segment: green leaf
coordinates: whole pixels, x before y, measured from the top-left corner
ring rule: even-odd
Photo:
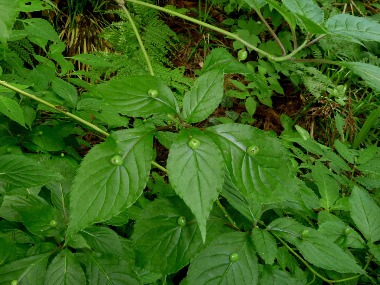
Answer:
[[[230,233],[224,234],[212,241],[208,247],[207,247],[192,260],[188,272],[188,280],[189,284],[217,284],[221,285],[228,284],[251,284],[253,285],[258,283],[258,262],[254,247],[249,237],[246,233],[238,232],[234,232]]]
[[[5,195],[2,203],[0,209],[0,217],[1,217],[9,221],[19,222],[23,221],[19,211],[25,208],[31,208],[44,206],[48,205],[46,201],[42,198],[35,194],[29,194],[27,195]]]
[[[118,131],[107,137],[106,141],[92,148],[83,160],[80,166],[71,191],[71,213],[68,231],[71,234],[83,229],[94,223],[107,220],[121,212],[124,209],[130,206],[140,197],[148,179],[153,155],[153,151],[152,147],[154,130],[143,128],[137,128]]]
[[[0,266],[2,266],[13,253],[15,249],[15,242],[10,239],[12,238],[8,237],[2,237],[0,234]]]
[[[87,257],[86,271],[88,284],[95,285],[106,285],[110,284],[115,285],[140,285],[142,284],[137,275],[133,270],[131,264],[124,260],[120,258],[113,256],[102,255],[96,254],[88,254]]]
[[[50,253],[48,253],[29,257],[17,260],[5,265],[0,268],[0,285],[9,285],[14,280],[18,280],[19,284],[38,285],[44,284],[45,275],[46,269],[47,264]]]
[[[218,70],[212,70],[203,74],[195,80],[194,84],[190,92],[186,93],[183,100],[183,116],[186,122],[191,123],[196,123],[205,120],[218,106],[222,99],[224,90],[223,81],[224,83],[224,76],[222,71]]]
[[[378,264],[380,264],[380,244],[376,245],[372,243],[368,243],[369,250],[374,257],[376,259]]]
[[[175,114],[179,112],[176,100],[170,88],[162,82],[159,78],[143,75],[145,76],[130,76],[121,78],[113,79],[105,83],[97,85],[94,90],[100,93],[103,99],[122,114],[135,117],[151,115],[155,113],[166,114]],[[155,97],[149,95],[150,90],[157,90],[157,96]]]
[[[357,227],[367,240],[373,243],[380,240],[380,208],[369,195],[366,191],[359,188],[355,186],[353,190],[349,199],[351,211],[351,217]]]
[[[45,285],[79,285],[86,284],[86,278],[84,273],[79,263],[73,253],[67,249],[65,249],[54,258],[48,267],[46,274]]]
[[[244,0],[245,4],[246,3],[252,8],[256,11],[259,11],[266,3],[266,1],[264,0]]]
[[[5,0],[0,0],[0,42],[5,44],[10,35],[11,30],[18,14],[19,14],[19,5],[20,5],[18,0],[13,1]]]
[[[256,228],[253,229],[251,236],[252,241],[259,256],[264,260],[266,264],[270,264],[271,265],[273,264],[276,257],[277,250],[277,246],[276,241],[272,235],[267,231],[256,227]]]
[[[42,185],[52,180],[55,180],[60,178],[53,170],[49,169],[38,164],[37,161],[22,155],[14,155],[11,154],[0,156],[0,181],[4,181],[9,183],[14,186],[22,187],[27,188]]]
[[[14,100],[3,96],[0,96],[0,113],[2,113],[9,118],[23,126],[25,126],[25,119],[23,111],[19,104]]]
[[[68,103],[70,107],[75,107],[78,97],[77,92],[74,86],[60,78],[57,77],[53,79],[52,84],[52,88],[54,92]]]
[[[60,39],[57,33],[54,28],[47,20],[40,18],[32,18],[28,19],[25,19],[21,21],[27,24],[26,25],[25,29],[28,33],[28,36],[36,36],[42,39],[47,40],[54,42],[60,42]]]
[[[367,18],[354,16],[349,14],[338,14],[328,19],[326,23],[326,27],[329,33],[331,34],[343,36],[356,39],[362,41],[375,41],[380,42],[380,24],[374,20]]]
[[[212,70],[219,70],[226,74],[232,74],[236,73],[241,74],[246,74],[251,73],[249,69],[242,63],[240,62],[225,49],[223,48],[214,48],[207,57],[204,63],[202,70],[202,75]]]
[[[314,180],[318,187],[318,190],[321,196],[321,201],[322,207],[328,210],[332,206],[333,206],[336,201],[339,197],[340,187],[336,180],[332,177],[330,171],[321,163],[317,162],[315,166],[312,166],[312,175]]]
[[[340,62],[341,65],[348,68],[354,73],[359,76],[363,78],[368,85],[375,90],[375,91],[380,92],[380,77],[378,76],[380,73],[380,67],[365,63],[359,62]]]
[[[170,182],[176,192],[184,201],[196,217],[202,236],[204,241],[206,237],[206,223],[212,208],[213,204],[217,198],[222,188],[224,173],[223,159],[217,147],[209,137],[197,129],[181,130],[169,151],[167,167]],[[194,150],[188,145],[193,139],[199,141],[199,146]]]
[[[135,243],[136,253],[136,265],[146,268],[152,271],[164,274],[168,274],[176,272],[186,265],[197,252],[202,243],[201,235],[196,223],[194,223],[194,216],[182,200],[174,196],[162,199],[157,199],[148,206],[135,224],[134,231],[132,237]],[[184,220],[186,222],[181,224]]]
[[[250,126],[238,124],[225,124],[207,128],[207,133],[214,141],[222,153],[226,167],[233,183],[240,192],[246,197],[258,203],[274,203],[280,201],[293,200],[292,193],[296,192],[298,188],[293,171],[288,153],[279,140],[271,134]],[[250,150],[257,150],[251,154]]]
[[[266,0],[266,2],[280,13],[291,28],[293,31],[296,27],[296,21],[294,15],[285,9],[284,8],[284,7],[274,0]]]
[[[121,241],[118,235],[112,230],[106,227],[101,227],[93,226],[85,229],[80,232],[85,239],[91,247],[93,249],[97,252],[113,254],[122,257],[123,255],[123,251]]]
[[[293,13],[299,18],[301,22],[308,31],[312,33],[322,34],[325,33],[325,29],[319,24],[323,23],[324,19],[324,13],[322,9],[316,4],[314,0],[283,0],[284,5]]]
[[[340,273],[364,273],[364,271],[351,256],[346,253],[336,244],[328,240],[322,234],[315,230],[304,226],[290,218],[279,218],[270,223],[268,228],[287,241],[293,244],[300,252],[307,261],[314,265],[324,269],[336,271]],[[304,230],[308,230],[308,236],[306,237],[302,235]]]
[[[49,10],[50,6],[46,4],[50,4],[49,1],[39,0],[32,0],[34,1],[26,0],[21,0],[20,6],[20,10],[23,12],[33,12],[45,10]]]
[[[298,285],[305,284],[291,276],[289,272],[282,270],[279,269],[274,266],[271,266],[265,265],[262,272],[259,285],[260,284],[265,285]]]

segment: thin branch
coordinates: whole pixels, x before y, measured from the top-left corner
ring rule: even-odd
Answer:
[[[282,55],[285,56],[287,54],[284,46],[281,41],[278,37],[274,31],[270,26],[259,10],[256,11],[260,19],[264,24],[267,28],[269,32],[272,36],[276,42],[279,46],[282,52]]]
[[[115,0],[118,5],[123,11],[126,15],[129,21],[137,39],[144,56],[147,63],[148,68],[151,75],[154,76],[154,71],[151,62],[147,53],[144,45],[142,41],[142,39],[136,26],[133,19],[128,10],[125,6],[125,4],[124,0]]]
[[[311,41],[305,46],[308,47],[314,44],[326,36],[328,35],[324,34],[319,36],[318,37]]]
[[[30,98],[55,110],[85,125],[99,133],[107,137],[110,134],[91,123],[86,121],[79,117],[69,112],[65,111],[60,108],[60,106],[56,106],[36,96],[24,91],[17,88],[11,85],[4,81],[0,81],[0,84],[6,87],[7,88],[12,90],[20,94]]]

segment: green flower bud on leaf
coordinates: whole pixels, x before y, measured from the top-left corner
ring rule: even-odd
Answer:
[[[185,226],[187,222],[185,217],[184,216],[180,216],[177,220],[177,225],[182,226],[180,227],[184,227]]]
[[[121,156],[119,155],[115,155],[110,159],[110,163],[113,165],[117,166],[121,166],[123,164],[123,160]]]
[[[243,49],[242,49],[238,51],[238,60],[241,61],[245,61],[243,60],[247,59],[248,54],[247,50]]]
[[[158,91],[154,89],[149,89],[148,92],[149,97],[154,98],[156,98],[158,95]]]
[[[18,285],[18,280],[12,280],[11,283],[11,285]]]
[[[188,145],[188,147],[194,150],[198,148],[200,144],[200,141],[198,139],[192,138],[193,139],[189,140]]]
[[[259,151],[259,147],[255,145],[253,145],[249,146],[246,150],[246,153],[250,156],[252,157],[256,155]]]
[[[301,236],[302,238],[306,238],[309,237],[310,233],[308,229],[306,229],[301,232]]]
[[[51,220],[50,223],[51,228],[52,227],[56,227],[58,224],[56,220]]]
[[[37,135],[38,133],[38,136],[42,136],[43,135],[43,131],[38,131]]]
[[[239,257],[238,253],[231,253],[229,257],[229,260],[232,262],[237,262],[239,258]]]
[[[344,235],[348,236],[351,232],[351,228],[347,226],[344,230]]]

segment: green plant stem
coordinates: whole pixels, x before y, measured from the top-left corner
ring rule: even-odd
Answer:
[[[264,24],[267,28],[269,32],[272,36],[276,42],[279,46],[282,52],[282,55],[285,56],[286,56],[286,51],[284,46],[281,41],[278,37],[274,31],[270,26],[259,10],[256,10],[256,12],[260,19]]]
[[[298,254],[283,240],[277,235],[272,231],[271,233],[283,244],[286,248],[304,264],[314,275],[318,277],[324,281],[329,284],[339,283],[349,281],[360,277],[362,275],[357,275],[342,279],[336,280],[331,280],[326,278],[320,274],[307,262]]]
[[[242,43],[247,47],[269,58],[270,60],[279,62],[288,60],[290,59],[301,50],[304,48],[309,41],[308,36],[306,39],[300,46],[292,51],[292,52],[285,56],[278,57],[268,53],[260,49],[249,43],[237,35],[220,28],[198,20],[188,16],[155,5],[143,2],[136,0],[127,0],[129,2],[152,8],[183,19],[201,26],[205,27],[209,29],[220,33],[228,37],[238,41]]]
[[[219,197],[216,201],[217,205],[222,211],[224,214],[224,215],[227,219],[233,228],[239,231],[241,230],[237,227],[237,225],[236,224],[230,216],[225,208],[221,203],[219,199]]]
[[[156,162],[155,161],[151,161],[151,164],[162,171],[167,173],[168,171],[168,170]]]
[[[19,89],[11,85],[4,81],[0,81],[0,84],[7,88],[12,90],[20,94],[30,98],[55,110],[87,126],[97,132],[107,137],[110,134],[91,123],[86,121],[79,117],[69,112],[60,109],[59,106],[56,106],[48,102],[29,93]]]
[[[132,17],[129,12],[127,8],[125,7],[124,0],[115,0],[118,5],[123,11],[126,15],[129,21],[137,39],[144,56],[147,63],[148,69],[151,75],[154,76],[154,71],[151,62],[147,53],[141,37],[137,28]]]

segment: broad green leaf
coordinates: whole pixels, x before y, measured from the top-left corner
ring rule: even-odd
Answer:
[[[35,235],[40,236],[59,236],[59,229],[65,230],[66,226],[63,219],[58,210],[49,205],[40,205],[37,207],[23,207],[18,210],[22,218],[23,223],[28,230]]]
[[[61,178],[53,170],[49,169],[38,164],[37,161],[22,155],[16,155],[11,154],[0,156],[0,181],[4,181],[9,183],[14,186],[22,187],[26,188],[31,187],[42,185],[52,180],[55,180]]]
[[[141,281],[137,275],[134,271],[131,264],[124,260],[120,258],[114,256],[93,254],[88,254],[87,257],[86,272],[88,284],[95,285],[106,285],[110,284],[115,285],[142,285]]]
[[[13,252],[15,249],[15,243],[11,238],[4,236],[6,237],[2,237],[0,234],[0,266],[2,266],[13,253]]]
[[[335,243],[328,240],[320,233],[316,230],[304,226],[290,218],[279,218],[270,223],[268,229],[275,232],[276,234],[297,247],[297,248],[305,259],[312,264],[324,269],[336,271],[340,273],[364,273],[364,271],[351,256],[346,253]],[[306,237],[302,237],[302,233],[306,230],[308,232]]]
[[[251,199],[249,199],[241,194],[236,188],[233,184],[230,178],[226,177],[223,186],[223,190],[221,194],[231,205],[245,217],[250,221],[256,223],[259,219],[262,213],[262,205],[258,203]]]
[[[202,70],[202,74],[206,73],[212,70],[220,70],[224,72],[222,73],[229,74],[247,74],[251,72],[244,64],[240,62],[225,49],[223,48],[214,48],[207,57],[204,63]]]
[[[245,4],[246,3],[252,8],[256,11],[259,11],[266,3],[266,1],[264,0],[244,0]]]
[[[39,0],[31,0],[33,1],[27,0],[21,0],[20,6],[20,10],[23,12],[33,12],[45,10],[47,10],[51,7],[47,4],[50,4],[49,1]]]
[[[10,32],[12,28],[17,16],[19,13],[19,5],[20,5],[18,0],[11,1],[7,0],[0,0],[0,42],[2,43],[6,43],[7,39],[9,38]]]
[[[278,269],[276,266],[271,266],[265,265],[261,274],[259,284],[262,285],[299,285],[306,284],[301,282],[295,278],[291,276],[289,272],[282,270]]]
[[[175,191],[184,201],[196,217],[202,236],[204,241],[206,237],[206,223],[212,208],[213,204],[217,198],[222,188],[224,175],[223,159],[215,143],[206,135],[197,129],[182,130],[171,147],[169,153],[167,165],[169,180]],[[200,144],[195,148],[191,148],[191,144],[194,140]]]
[[[119,112],[122,114],[135,117],[151,115],[155,113],[166,114],[174,114],[178,113],[178,106],[175,98],[170,88],[159,79],[155,77],[145,75],[141,76],[129,76],[121,78],[113,79],[105,83],[97,85],[94,90],[101,94],[102,98]],[[157,91],[156,97],[149,94],[151,89]]]
[[[336,201],[339,197],[340,187],[336,180],[332,176],[328,169],[321,163],[317,162],[312,168],[312,175],[314,180],[318,187],[318,190],[321,196],[321,201],[322,207],[328,210]]]
[[[186,122],[191,123],[196,123],[204,120],[210,115],[211,115],[218,106],[222,99],[224,90],[224,76],[222,70],[212,70],[203,74],[195,80],[194,84],[190,92],[186,93],[183,100],[183,116]]]
[[[207,128],[207,133],[214,141],[220,150],[223,156],[225,164],[232,182],[241,193],[246,197],[258,203],[274,203],[287,200],[294,200],[293,195],[298,189],[288,153],[279,140],[271,134],[252,127],[247,125],[235,124],[225,124]]]
[[[189,284],[216,284],[220,285],[229,284],[258,284],[258,262],[254,247],[249,237],[246,233],[238,232],[233,232],[231,233],[223,234],[214,240],[200,253],[192,260],[188,272],[188,280]]]
[[[369,250],[374,257],[377,261],[378,264],[380,264],[380,244],[376,245],[372,243],[368,243]]]
[[[68,58],[70,58],[73,59],[90,66],[97,67],[112,67],[113,65],[112,63],[108,61],[103,57],[92,54],[79,54]]]
[[[369,195],[366,191],[361,189],[355,186],[349,199],[351,211],[351,217],[357,227],[367,240],[373,243],[380,240],[380,208]]]
[[[79,285],[83,285],[87,284],[85,275],[79,263],[74,255],[67,249],[65,249],[54,258],[48,267],[46,274],[45,285]]]
[[[324,13],[322,9],[316,4],[314,0],[283,0],[284,5],[293,13],[299,18],[301,22],[304,26],[309,32],[318,34],[325,33],[325,29],[320,25],[324,20]]]
[[[71,214],[68,232],[72,234],[87,227],[92,224],[109,219],[130,206],[140,197],[148,179],[153,153],[152,147],[154,130],[143,128],[134,128],[115,132],[108,137],[106,141],[92,148],[83,160],[80,166],[71,191]]]
[[[19,104],[14,100],[0,95],[0,112],[12,120],[18,123],[23,126],[25,126],[25,119],[23,111]]]
[[[49,254],[43,254],[29,257],[17,260],[5,265],[0,268],[0,285],[9,285],[14,280],[18,280],[19,284],[36,285],[43,285],[45,276]]]
[[[354,16],[349,14],[338,14],[328,19],[326,23],[326,27],[329,33],[331,34],[343,36],[356,39],[362,41],[375,41],[380,42],[380,23],[374,20],[367,18]]]
[[[55,93],[60,97],[64,99],[69,105],[71,107],[75,107],[76,103],[78,99],[78,95],[76,90],[74,86],[60,78],[56,77],[52,82],[52,88]]]
[[[319,226],[318,231],[322,234],[329,240],[339,245],[344,248],[361,248],[361,249],[365,248],[365,242],[361,237],[355,230],[348,226],[342,221],[338,220],[339,221],[327,221],[323,223]]]
[[[380,71],[380,67],[372,65],[367,63],[357,62],[340,62],[341,65],[348,68],[354,73],[359,76],[363,78],[367,84],[377,92],[380,92],[380,76],[379,78]]]
[[[111,229],[106,227],[101,227],[94,226],[84,229],[79,233],[83,236],[94,251],[103,253],[107,253],[115,255],[122,257],[123,255],[122,243],[118,235]]]
[[[26,19],[22,20],[26,25],[25,29],[28,33],[28,36],[35,36],[42,39],[54,42],[60,42],[60,39],[57,33],[54,28],[47,20],[40,18],[29,18],[31,19]]]
[[[136,253],[136,265],[158,273],[167,274],[176,272],[186,265],[197,252],[202,243],[200,232],[196,223],[194,223],[195,218],[183,201],[177,197],[174,196],[162,199],[157,199],[148,206],[137,221],[135,225],[132,237],[135,243]]]
[[[284,8],[284,7],[274,0],[266,0],[266,2],[280,13],[284,18],[291,28],[293,31],[296,27],[296,21],[294,15]]]
[[[266,264],[270,264],[271,265],[273,264],[276,257],[277,250],[277,246],[275,238],[267,231],[256,227],[256,228],[253,229],[251,236],[252,241],[255,247],[257,254],[264,260]]]

